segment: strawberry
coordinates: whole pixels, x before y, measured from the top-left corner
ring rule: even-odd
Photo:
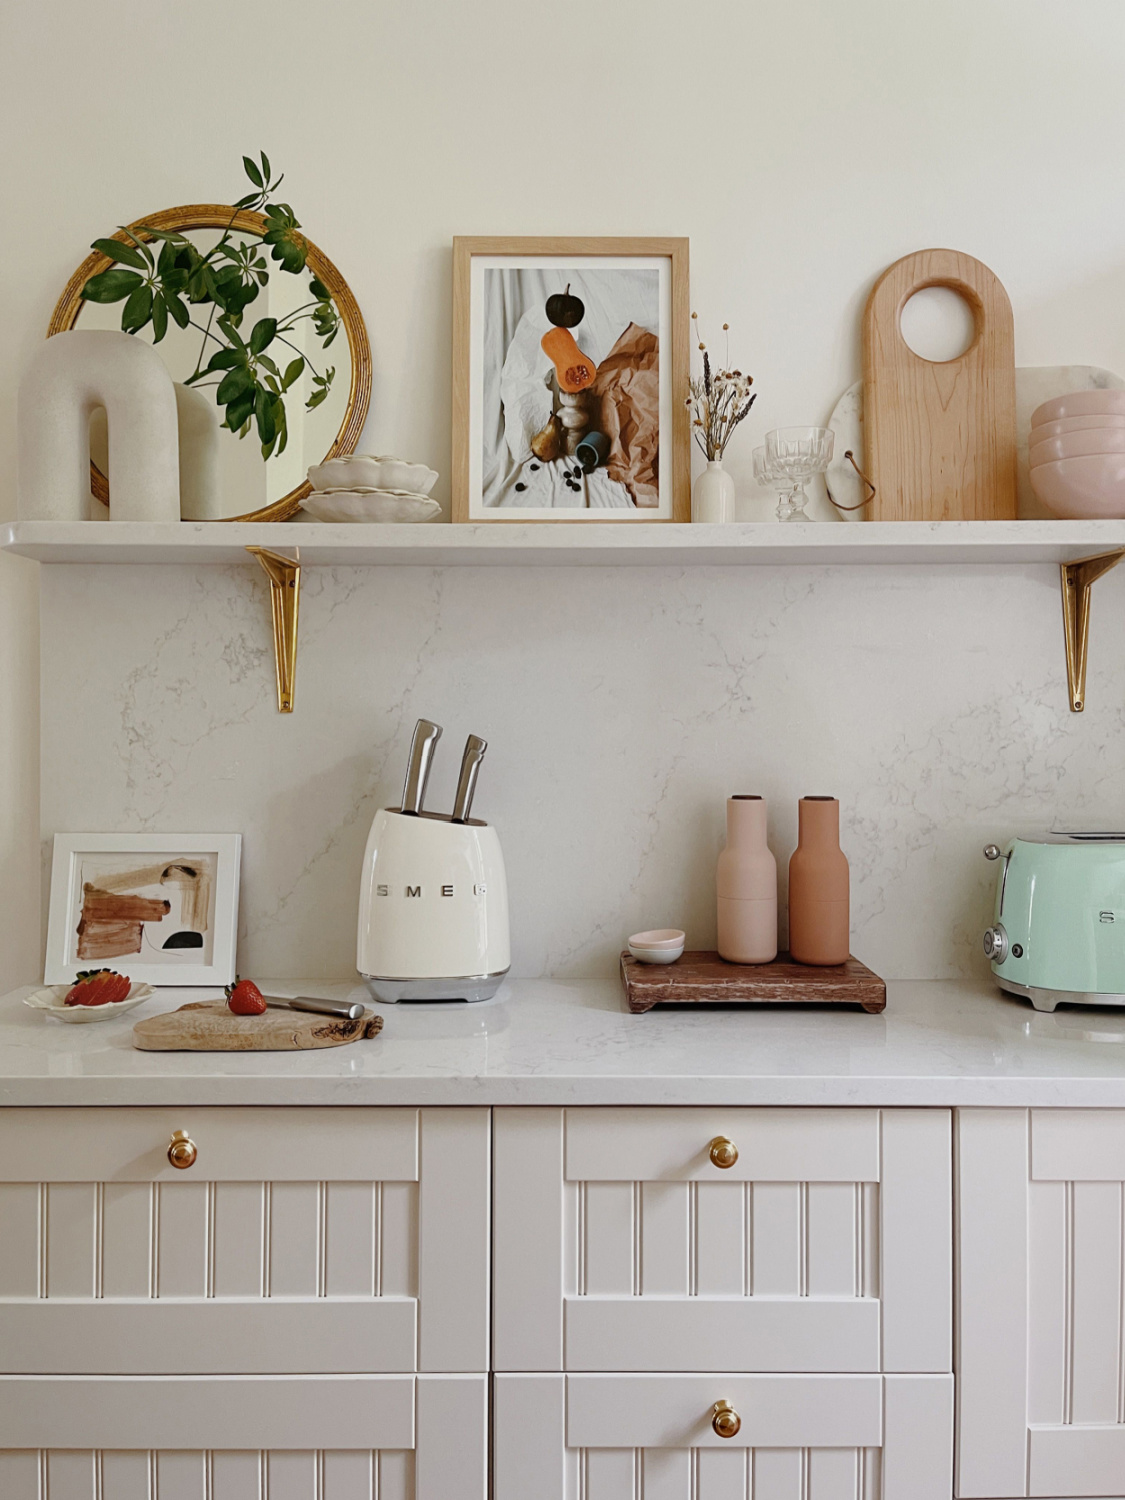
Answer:
[[[128,997],[131,987],[131,980],[127,977],[109,969],[79,971],[75,982],[64,998],[64,1003],[69,1006],[95,1006],[122,1001]]]
[[[250,1016],[263,1014],[267,1008],[266,1002],[256,984],[249,980],[242,981],[236,974],[235,984],[226,986],[226,994],[229,1008],[234,1014]]]

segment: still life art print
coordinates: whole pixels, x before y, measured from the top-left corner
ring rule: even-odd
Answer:
[[[225,985],[234,975],[241,835],[59,835],[55,836],[45,982],[51,984],[71,981],[78,972],[106,966],[128,974],[134,980],[160,985]]]
[[[455,240],[454,520],[687,520],[689,452],[683,397],[687,387],[687,240],[470,240]]]

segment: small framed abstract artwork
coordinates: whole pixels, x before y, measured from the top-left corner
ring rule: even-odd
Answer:
[[[454,239],[453,521],[686,521],[690,519],[688,240],[684,238],[458,238]]]
[[[241,834],[55,834],[54,842],[44,983],[70,983],[80,971],[109,967],[155,986],[223,986],[235,978]]]

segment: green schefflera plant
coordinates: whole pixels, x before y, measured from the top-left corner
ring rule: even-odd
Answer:
[[[119,228],[125,239],[96,239],[92,246],[115,263],[87,281],[81,294],[88,302],[123,303],[121,329],[133,335],[152,324],[153,341],[158,344],[168,332],[169,319],[182,329],[195,328],[202,337],[196,368],[183,384],[215,390],[215,399],[225,412],[223,426],[244,438],[255,425],[265,460],[284,451],[287,441],[285,395],[309,366],[312,390],[304,406],[311,411],[327,398],[336,372],[332,366],[319,371],[288,337],[302,320],[310,322],[324,349],[331,345],[339,330],[339,316],[327,287],[315,274],[309,273],[310,300],[282,319],[262,316],[247,328],[247,313],[270,277],[264,247],[283,272],[298,276],[305,272],[309,246],[290,205],[272,200],[283,178],[272,179],[269,160],[263,151],[258,162],[243,156],[244,171],[255,189],[233,205],[232,219],[213,248],[203,254],[183,234],[143,225]],[[263,212],[268,225],[261,238],[242,239],[232,227],[241,210]]]

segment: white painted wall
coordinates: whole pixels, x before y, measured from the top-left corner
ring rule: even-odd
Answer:
[[[1125,198],[1120,189],[1120,146],[1125,134],[1125,12],[1117,0],[1091,0],[1061,8],[1044,0],[695,0],[605,0],[593,3],[331,0],[327,2],[110,0],[96,9],[62,1],[6,6],[0,16],[0,122],[4,137],[5,276],[0,277],[0,513],[11,512],[15,382],[64,281],[94,236],[151,208],[240,194],[240,154],[263,147],[287,173],[286,190],[306,226],[349,278],[368,322],[375,358],[375,395],[365,446],[425,460],[449,475],[450,240],[455,233],[682,233],[692,237],[692,301],[712,333],[729,320],[737,362],[757,375],[761,402],[730,456],[747,517],[769,509],[749,485],[750,449],[770,425],[821,419],[858,371],[858,315],[874,275],[903,252],[946,244],[983,258],[1005,282],[1015,307],[1018,363],[1091,362],[1125,373]],[[0,976],[29,976],[37,964],[28,921],[38,859],[27,808],[33,787],[35,609],[31,566],[5,558],[0,561],[0,839]],[[1101,585],[1097,614],[1111,626],[1123,592],[1112,579]],[[1046,586],[1012,593],[1012,609],[1053,608]],[[907,575],[881,575],[864,587],[904,591]],[[937,600],[919,630],[941,633]],[[1003,696],[1007,663],[996,656],[993,678]],[[835,626],[849,631],[846,589]],[[963,664],[949,657],[947,691]],[[960,649],[988,653],[987,637]]]

